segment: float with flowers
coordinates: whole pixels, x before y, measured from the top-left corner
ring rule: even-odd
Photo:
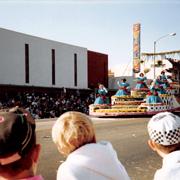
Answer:
[[[152,92],[147,90],[148,89],[140,90],[132,90],[130,95],[125,95],[119,96],[113,95],[115,96],[111,96],[111,104],[91,104],[89,107],[89,115],[97,117],[112,117],[135,116],[139,116],[143,115],[144,116],[149,115],[153,115],[160,112],[167,111],[173,112],[179,110],[180,110],[180,105],[177,101],[174,95],[174,91],[175,89],[171,87],[166,89],[166,93],[164,94],[157,93],[156,91]]]

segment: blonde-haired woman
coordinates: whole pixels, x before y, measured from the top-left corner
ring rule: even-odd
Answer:
[[[82,180],[86,179],[91,180],[98,180],[117,179],[130,180],[125,169],[118,159],[117,155],[110,142],[102,141],[97,143],[96,140],[93,124],[89,117],[82,113],[78,112],[70,111],[72,112],[67,112],[60,116],[57,120],[52,129],[52,136],[53,140],[57,147],[60,153],[67,157],[66,161],[60,165],[57,174],[57,180]]]

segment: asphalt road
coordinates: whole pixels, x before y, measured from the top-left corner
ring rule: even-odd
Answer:
[[[128,173],[132,180],[152,180],[155,170],[161,166],[161,158],[152,151],[149,148],[147,144],[148,136],[146,128],[149,118],[131,118],[107,119],[103,119],[93,118],[95,126],[97,136],[97,140],[107,140],[111,142],[116,150],[119,158],[122,163],[125,167]],[[39,143],[41,143],[42,147],[38,171],[38,173],[42,174],[45,180],[56,180],[56,172],[59,165],[64,159],[58,152],[55,146],[52,142],[51,137],[51,128],[55,120],[49,120],[41,121],[41,120],[37,122],[37,138]]]

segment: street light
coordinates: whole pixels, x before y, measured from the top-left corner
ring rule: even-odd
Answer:
[[[175,33],[169,33],[171,34],[167,34],[163,36],[162,36],[156,40],[154,42],[154,80],[155,78],[155,74],[156,76],[155,69],[155,59],[156,47],[156,43],[160,40],[166,37],[170,36],[174,36],[177,34]]]

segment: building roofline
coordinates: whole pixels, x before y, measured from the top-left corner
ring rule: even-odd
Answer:
[[[103,53],[91,50],[87,49],[89,53],[90,52],[91,52],[103,55],[108,56],[108,54]]]
[[[61,43],[61,44],[73,46],[86,49],[88,50],[87,47],[84,47],[76,45],[66,43],[54,40],[41,37],[33,35],[28,34],[21,32],[17,31],[4,28],[0,27],[0,31],[1,29],[4,30],[16,33],[23,35],[25,35],[33,38],[37,38],[43,40],[50,41],[56,43]]]

